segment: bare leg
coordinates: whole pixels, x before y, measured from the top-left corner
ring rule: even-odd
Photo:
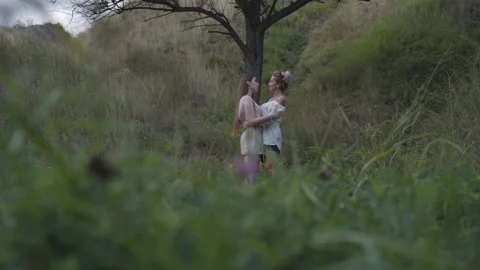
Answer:
[[[273,151],[267,151],[267,152],[265,156],[265,169],[272,175],[276,174],[275,173],[273,163],[278,161],[278,159],[280,156],[280,150],[275,146],[271,146]],[[272,157],[273,154],[273,159]]]
[[[268,172],[273,175],[274,174],[273,163],[272,165],[272,160],[266,156],[265,157],[265,167],[267,171]]]
[[[249,172],[247,176],[250,183],[253,184],[255,181],[255,179],[258,169],[259,155],[245,155],[244,158],[246,164],[249,169],[248,170]]]

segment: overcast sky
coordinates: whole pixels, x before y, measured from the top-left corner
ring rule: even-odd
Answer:
[[[41,24],[46,22],[59,23],[63,25],[65,29],[73,34],[76,34],[86,29],[88,26],[84,18],[74,14],[72,19],[72,11],[69,5],[69,0],[57,0],[57,4],[51,4],[49,0],[0,0],[0,25],[14,25],[17,21],[21,21],[27,24]]]

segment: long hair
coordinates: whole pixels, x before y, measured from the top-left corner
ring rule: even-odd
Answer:
[[[233,126],[233,131],[231,135],[236,136],[240,127],[241,123],[238,113],[239,113],[239,102],[242,97],[248,93],[248,89],[249,87],[247,83],[254,77],[251,76],[243,75],[240,79],[239,85],[237,90],[238,96],[235,109],[234,115]]]

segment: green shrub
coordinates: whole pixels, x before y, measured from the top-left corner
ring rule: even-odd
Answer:
[[[320,85],[340,91],[361,91],[365,92],[379,90],[383,96],[391,100],[403,99],[410,102],[418,88],[428,83],[433,84],[442,84],[448,81],[448,74],[464,72],[473,66],[470,58],[476,53],[476,45],[461,37],[470,36],[467,28],[448,10],[438,1],[422,0],[411,0],[393,7],[385,12],[359,35],[334,46],[326,47],[319,46],[314,59],[307,62],[305,68],[309,74],[309,87],[316,87]]]

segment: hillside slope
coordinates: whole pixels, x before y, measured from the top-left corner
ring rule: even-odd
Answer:
[[[471,145],[480,138],[470,137],[465,141],[465,134],[478,125],[478,103],[477,66],[479,34],[475,25],[479,22],[478,11],[478,1],[465,0],[459,1],[447,1],[413,0],[397,2],[376,0],[369,4],[360,5],[354,1],[350,1],[336,9],[322,25],[311,32],[308,44],[301,56],[296,71],[301,80],[295,87],[302,89],[292,95],[292,99],[298,100],[298,107],[305,108],[302,103],[306,104],[310,113],[292,109],[287,126],[295,126],[294,130],[302,130],[309,122],[312,129],[317,131],[315,136],[320,136],[332,117],[336,118],[331,129],[332,138],[340,138],[339,142],[359,143],[371,149],[376,147],[376,140],[391,135],[392,128],[408,118],[408,124],[401,128],[403,138],[417,134],[429,133],[430,138],[446,137],[462,145]]]

